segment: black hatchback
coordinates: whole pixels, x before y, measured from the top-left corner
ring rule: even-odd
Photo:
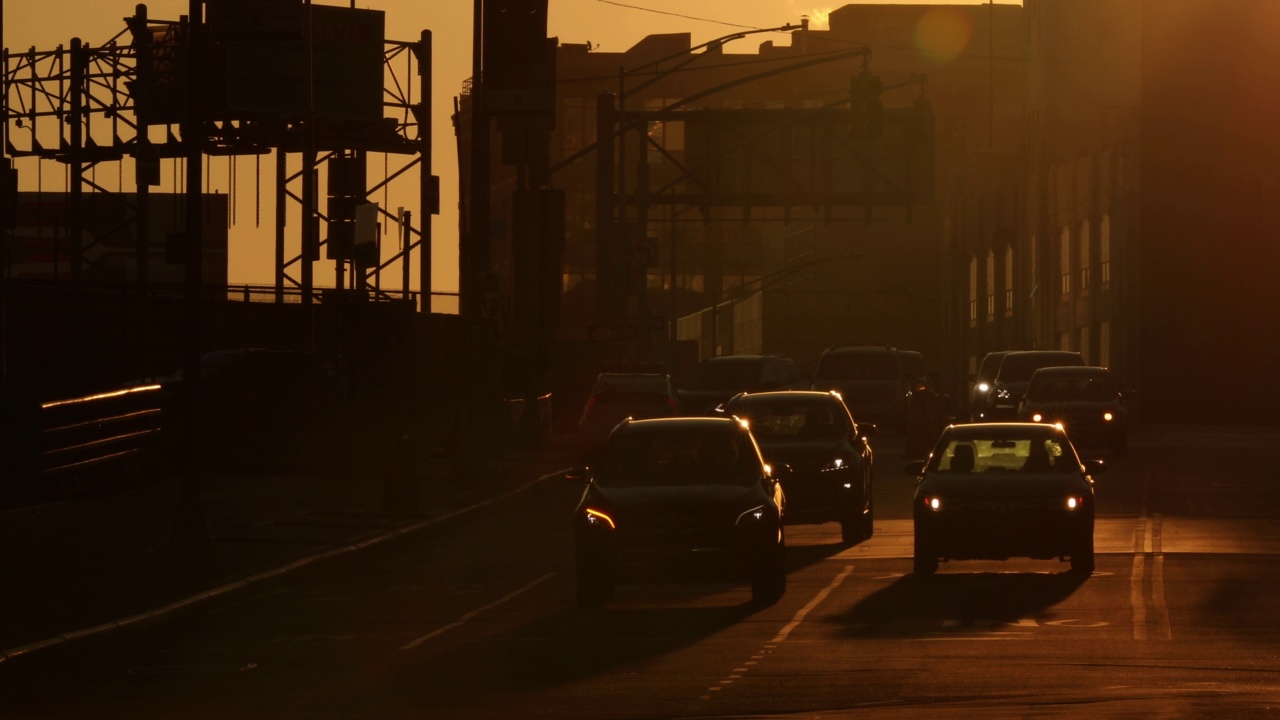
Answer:
[[[842,543],[849,544],[872,537],[874,513],[872,486],[873,455],[867,438],[877,430],[873,424],[856,425],[839,394],[804,390],[740,394],[726,403],[725,412],[748,420],[767,462],[774,465],[786,465],[790,470],[784,483],[788,502],[786,520],[789,524],[840,522]]]
[[[593,455],[591,466],[573,471],[586,485],[574,514],[577,596],[580,607],[596,607],[610,599],[617,585],[637,576],[670,580],[673,570],[694,568],[700,577],[711,575],[750,581],[754,603],[775,603],[785,591],[786,581],[782,518],[785,504],[782,486],[764,460],[746,422],[729,418],[663,418],[623,421]]]

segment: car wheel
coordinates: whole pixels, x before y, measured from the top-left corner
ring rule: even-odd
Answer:
[[[598,608],[610,600],[614,593],[614,583],[605,566],[598,561],[594,561],[580,554],[577,559],[576,576],[576,596],[578,607],[585,609],[593,609]]]
[[[865,540],[871,538],[874,533],[874,498],[868,497],[865,511],[861,517],[861,538]]]
[[[786,585],[785,540],[780,529],[778,545],[769,551],[769,557],[764,560],[753,576],[751,588],[752,592],[752,603],[759,605],[773,605],[785,594]]]
[[[1082,574],[1091,574],[1095,568],[1094,542],[1091,536],[1088,540],[1083,543],[1081,549],[1070,556],[1070,564],[1072,572]]]
[[[841,529],[841,540],[842,544],[847,546],[855,544],[861,540],[862,532],[862,527],[860,519],[852,515],[840,521]]]
[[[913,574],[921,576],[930,576],[936,573],[939,564],[936,552],[930,548],[916,536],[914,543],[913,564]]]

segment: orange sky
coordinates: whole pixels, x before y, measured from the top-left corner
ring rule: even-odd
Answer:
[[[650,33],[690,32],[694,45],[731,32],[740,26],[769,27],[798,22],[806,13],[819,28],[829,11],[846,3],[817,4],[807,0],[549,0],[549,34],[565,42],[589,42],[605,51],[623,51]],[[469,0],[356,0],[355,7],[385,11],[388,39],[412,41],[425,29],[432,31],[435,57],[433,106],[434,172],[442,178],[441,214],[434,219],[434,290],[457,289],[457,222],[456,155],[450,113],[461,84],[470,74],[470,52],[473,3]],[[12,51],[53,49],[77,36],[89,44],[100,44],[124,29],[124,18],[133,14],[136,0],[7,0],[4,4],[4,45]],[[241,209],[231,233],[231,283],[272,283],[271,228],[254,226],[254,193],[253,162],[246,159],[237,169],[238,204]],[[174,20],[189,10],[189,0],[153,0],[147,4],[152,18]],[[417,188],[401,182],[387,205],[414,207]],[[42,169],[45,190],[65,190],[61,167]],[[27,159],[18,164],[24,189],[34,189],[35,166]],[[225,163],[219,163],[210,182],[214,190],[227,191]],[[726,52],[753,52],[763,36],[726,46]],[[264,223],[271,222],[270,190],[264,187],[261,199]],[[898,0],[898,4],[985,4],[985,0],[957,0],[935,3]],[[316,267],[317,285],[331,284],[333,271]],[[314,0],[319,4],[349,6],[347,0]],[[378,160],[370,164],[370,177],[375,179]],[[264,170],[263,184],[268,187],[272,173]],[[786,38],[779,34],[776,44],[787,44]]]

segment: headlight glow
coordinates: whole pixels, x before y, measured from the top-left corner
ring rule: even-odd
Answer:
[[[1114,414],[1108,411],[1103,413],[1103,420],[1107,422],[1111,422],[1114,418]]]
[[[939,497],[933,496],[935,497],[926,497],[924,500],[925,506],[929,509],[935,511],[940,511],[942,504]]]
[[[616,529],[616,525],[612,518],[607,514],[598,510],[591,508],[586,508],[585,513],[586,521],[589,525],[599,527],[607,527],[610,529]]]
[[[736,521],[736,525],[751,524],[758,523],[764,519],[765,515],[765,506],[761,505],[750,509],[740,514]]]
[[[1031,417],[1032,421],[1038,423],[1043,422],[1044,416],[1040,413],[1034,413]]]
[[[985,382],[980,382],[977,386],[978,391],[982,393],[986,393],[990,391],[990,385]]]
[[[1066,503],[1066,508],[1069,510],[1074,510],[1084,505],[1084,497],[1072,496],[1067,498]]]

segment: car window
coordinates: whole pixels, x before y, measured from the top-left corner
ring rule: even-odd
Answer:
[[[841,407],[821,397],[812,401],[778,400],[757,397],[744,399],[731,406],[730,412],[749,421],[754,435],[761,442],[767,444],[773,441],[795,439],[834,439],[850,433],[848,413]]]
[[[950,440],[932,459],[930,470],[951,474],[976,473],[1078,473],[1080,466],[1078,458],[1069,444],[1057,438],[1007,438],[959,438]]]
[[[1056,373],[1048,376],[1037,374],[1027,392],[1027,399],[1036,402],[1104,402],[1116,399],[1118,393],[1110,376],[1103,373],[1077,374]]]
[[[900,370],[896,356],[890,352],[830,352],[822,356],[816,372],[816,378],[822,379],[874,380],[881,379],[899,380]]]
[[[1025,353],[1015,353],[1005,356],[997,375],[1002,382],[1027,382],[1036,370],[1045,367],[1049,367],[1069,365],[1084,365],[1083,361],[1079,353],[1055,352],[1029,352]]]
[[[595,475],[597,484],[602,487],[630,488],[641,487],[717,485],[748,485],[761,479],[761,461],[754,445],[740,431],[720,430],[716,432],[650,433],[615,433],[601,450]]]
[[[695,368],[687,385],[688,389],[714,391],[728,391],[754,388],[759,384],[761,376],[761,363],[757,360],[710,360],[704,362]]]

